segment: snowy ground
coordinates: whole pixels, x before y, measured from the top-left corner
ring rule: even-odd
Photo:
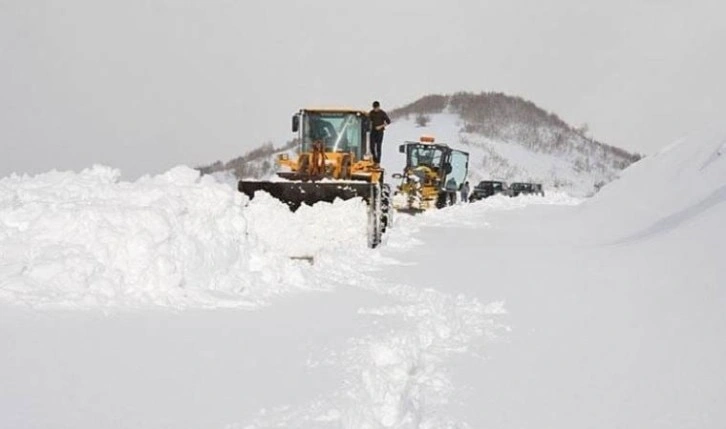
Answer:
[[[184,167],[131,183],[119,182],[115,171],[98,167],[79,173],[50,173],[34,177],[8,177],[0,182],[0,428],[264,428],[268,427],[363,428],[614,428],[720,428],[726,426],[726,340],[726,273],[723,268],[726,237],[726,133],[722,127],[696,134],[633,167],[591,200],[582,201],[548,191],[547,197],[492,198],[415,217],[398,215],[382,249],[367,250],[363,209],[357,200],[317,206],[292,215],[274,201],[258,197],[249,204],[231,188],[194,175]]]

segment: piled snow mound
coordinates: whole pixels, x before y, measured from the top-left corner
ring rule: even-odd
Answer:
[[[355,252],[367,252],[367,215],[368,209],[366,203],[360,199],[353,199],[345,201],[337,200],[333,203],[320,202],[312,206],[303,205],[294,213],[267,193],[259,192],[245,210],[244,214],[248,222],[250,244],[266,254],[287,254],[291,256],[315,256],[330,251],[338,251],[342,249]]]
[[[294,215],[282,204],[270,198],[256,198],[250,202],[233,188],[186,167],[178,167],[156,177],[144,177],[133,183],[119,181],[119,171],[106,167],[97,166],[79,172],[52,172],[34,176],[13,176],[0,180],[0,299],[37,305],[98,306],[160,305],[177,307],[192,306],[254,306],[265,302],[269,297],[301,288],[319,288],[314,278],[306,278],[307,263],[289,259],[297,254],[314,257],[324,249],[332,252],[330,234],[348,242],[360,242],[359,249],[365,250],[365,212],[357,201],[339,202],[322,207],[307,208]]]
[[[594,215],[602,224],[602,234],[631,234],[637,231],[648,234],[656,230],[665,231],[677,225],[694,218],[720,203],[726,202],[726,126],[715,125],[703,131],[691,134],[675,142],[654,155],[641,160],[624,171],[620,179],[607,185],[594,198],[583,205],[582,209]]]

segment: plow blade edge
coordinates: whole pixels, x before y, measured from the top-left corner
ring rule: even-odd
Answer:
[[[257,181],[239,181],[238,190],[252,199],[257,191],[262,191],[283,202],[293,211],[297,210],[302,204],[311,205],[322,201],[331,203],[337,198],[344,200],[360,197],[369,204],[376,198],[376,185],[368,182],[345,182],[341,183],[329,182],[279,182]]]

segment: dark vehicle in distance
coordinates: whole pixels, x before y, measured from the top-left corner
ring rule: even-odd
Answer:
[[[509,196],[515,197],[521,194],[533,194],[537,195],[544,196],[544,192],[541,184],[530,183],[522,182],[515,182],[510,185],[509,192]]]
[[[508,187],[506,183],[501,181],[480,181],[474,188],[471,193],[469,197],[470,202],[481,200],[500,193],[507,194],[508,190]]]

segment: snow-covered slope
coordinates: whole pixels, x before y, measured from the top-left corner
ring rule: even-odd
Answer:
[[[647,235],[657,235],[697,220],[712,208],[726,201],[726,130],[719,124],[715,124],[707,129],[687,135],[671,144],[656,154],[637,163],[622,173],[622,178],[609,184],[581,209],[590,215],[598,217],[604,229],[603,234],[630,234],[632,238],[642,238]],[[725,228],[713,225],[717,231]]]
[[[294,139],[276,148],[272,143],[267,143],[248,152],[241,156],[228,161],[224,163],[220,161],[204,166],[196,168],[202,173],[213,175],[223,178],[225,182],[234,182],[242,178],[249,178],[266,179],[274,176],[277,169],[276,161],[279,154],[286,153],[291,156],[293,156],[297,147],[296,140]]]

